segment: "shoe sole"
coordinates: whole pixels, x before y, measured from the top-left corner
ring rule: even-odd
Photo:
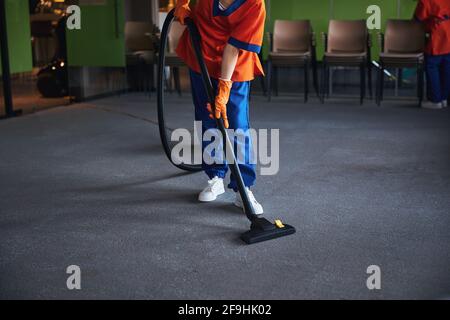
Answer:
[[[217,200],[218,196],[223,195],[225,192],[225,190],[222,190],[221,192],[217,194],[217,196],[212,199],[201,199],[199,196],[198,201],[203,203],[212,202],[216,200]]]
[[[235,201],[234,204],[235,206],[241,209],[244,209],[243,204],[241,202]],[[257,213],[255,212],[256,215],[263,215],[264,211],[263,211],[259,213]]]

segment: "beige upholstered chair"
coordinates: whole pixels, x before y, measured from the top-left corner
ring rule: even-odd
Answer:
[[[364,100],[366,88],[366,70],[367,68],[369,79],[369,89],[371,94],[372,85],[370,45],[370,39],[365,20],[330,20],[329,25],[328,34],[323,34],[323,38],[325,47],[325,52],[323,60],[322,93],[322,102],[324,102],[326,89],[329,85],[328,81],[329,79],[330,67],[338,66],[351,67],[359,67],[360,71],[360,103],[362,104]]]
[[[423,26],[419,22],[412,20],[388,20],[385,35],[381,34],[379,38],[382,51],[380,55],[378,77],[377,82],[376,101],[379,106],[383,98],[384,78],[384,71],[388,68],[417,68],[417,77],[419,105],[422,104],[424,93],[424,51],[426,36]]]
[[[274,26],[274,30],[273,34],[269,34],[271,47],[268,59],[268,73],[267,77],[268,85],[268,94],[269,100],[271,99],[273,79],[275,82],[275,91],[278,96],[278,68],[289,67],[304,68],[304,99],[307,103],[309,91],[309,70],[311,66],[313,70],[313,81],[316,92],[318,95],[318,85],[317,66],[315,42],[315,37],[310,20],[276,20]]]
[[[155,42],[154,27],[151,23],[136,21],[130,21],[125,24],[125,42],[127,66],[129,81],[131,83],[131,87],[137,88],[139,91],[144,90],[150,92],[154,85],[154,68],[157,55]]]

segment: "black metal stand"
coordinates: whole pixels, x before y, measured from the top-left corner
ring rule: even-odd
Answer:
[[[5,0],[0,0],[0,49],[2,72],[2,79],[4,100],[5,110],[5,116],[0,118],[7,118],[17,116],[22,112],[13,110],[13,105],[10,73],[9,56],[8,41],[7,28],[6,17]]]

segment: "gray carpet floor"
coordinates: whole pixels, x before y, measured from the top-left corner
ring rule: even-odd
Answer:
[[[202,173],[190,174],[180,171],[168,162],[161,147],[156,122],[155,98],[139,94],[131,94],[49,110],[0,122],[0,299],[316,299],[363,299],[444,298],[450,296],[450,112],[422,110],[415,107],[413,101],[387,102],[379,109],[370,101],[361,107],[355,99],[333,99],[322,105],[314,100],[305,105],[296,97],[277,97],[269,104],[262,96],[252,99],[251,119],[255,128],[280,128],[280,172],[274,176],[260,176],[254,191],[270,219],[281,218],[298,229],[296,235],[251,246],[243,245],[238,236],[250,226],[242,213],[231,205],[233,194],[229,192],[215,203],[201,204],[195,200],[207,177]],[[189,96],[178,97],[174,95],[168,99],[167,114],[169,127],[193,127],[192,108]],[[77,264],[82,270],[82,290],[69,291],[66,286],[66,267]],[[381,269],[381,290],[368,290],[366,268],[377,264]]]

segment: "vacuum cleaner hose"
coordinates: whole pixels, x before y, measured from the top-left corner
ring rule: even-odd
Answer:
[[[168,15],[164,23],[161,34],[159,56],[158,72],[157,91],[157,107],[159,131],[162,144],[166,155],[171,163],[179,169],[191,172],[197,172],[202,170],[201,165],[179,164],[175,163],[172,158],[172,149],[168,137],[168,131],[166,127],[164,110],[165,110],[164,90],[165,64],[169,31],[174,18],[173,9]]]

